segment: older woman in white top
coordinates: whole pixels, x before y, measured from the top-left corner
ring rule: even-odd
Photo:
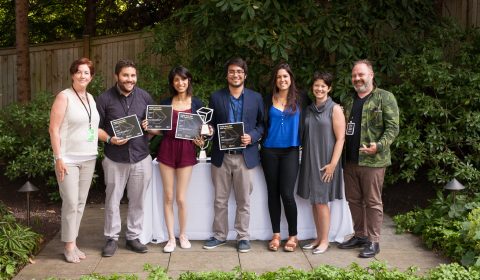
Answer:
[[[61,239],[65,244],[64,253],[66,261],[72,263],[77,263],[86,258],[85,253],[80,250],[76,244],[80,224],[94,171],[97,154],[99,116],[93,96],[87,92],[87,87],[94,74],[94,65],[88,58],[80,58],[71,64],[70,71],[72,82],[72,86],[58,93],[52,106],[51,110],[49,130],[55,165],[55,171],[62,201],[61,223]]]

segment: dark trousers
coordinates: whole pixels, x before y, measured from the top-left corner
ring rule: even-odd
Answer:
[[[347,200],[348,200],[354,226],[355,235],[359,237],[366,237],[373,242],[380,242],[381,227],[383,222],[383,213],[382,190],[386,168],[382,167],[377,168],[361,166],[357,164],[347,162],[344,168],[345,191]]]
[[[264,148],[261,149],[262,165],[267,185],[268,197],[268,204],[273,233],[280,233],[281,209],[281,201],[283,204],[288,225],[289,236],[293,236],[297,235],[297,208],[294,195],[294,189],[299,167],[299,152],[297,147],[285,148]]]

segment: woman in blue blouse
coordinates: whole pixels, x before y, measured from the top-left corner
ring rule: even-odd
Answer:
[[[299,167],[299,154],[301,123],[301,112],[307,100],[307,96],[300,96],[295,84],[294,76],[288,64],[282,63],[275,68],[272,77],[272,94],[267,95],[265,101],[266,108],[265,121],[266,133],[261,152],[262,164],[267,185],[269,210],[273,233],[272,239],[269,243],[269,249],[276,252],[279,248],[281,239],[280,234],[281,202],[282,200],[288,225],[289,238],[284,246],[284,251],[293,252],[298,245],[297,232],[297,208],[294,196],[294,189]]]

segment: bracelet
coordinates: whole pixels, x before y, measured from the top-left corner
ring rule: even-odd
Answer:
[[[54,161],[56,161],[62,159],[62,156],[60,155],[56,156],[58,155],[54,155]]]
[[[108,136],[106,142],[108,144],[110,144],[111,140],[112,137],[110,136]]]

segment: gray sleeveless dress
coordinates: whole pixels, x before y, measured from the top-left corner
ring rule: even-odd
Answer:
[[[328,183],[323,182],[321,178],[324,172],[319,170],[330,162],[336,140],[334,135],[332,119],[333,107],[337,104],[329,97],[326,102],[322,107],[318,108],[313,103],[306,108],[304,123],[303,146],[300,171],[297,194],[304,199],[310,199],[312,204],[325,204],[336,199],[342,199],[344,186],[342,165],[340,159],[336,167],[332,181]]]

